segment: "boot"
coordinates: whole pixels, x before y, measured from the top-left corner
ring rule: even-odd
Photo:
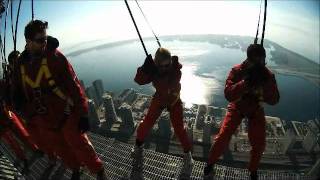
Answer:
[[[191,152],[186,152],[188,153],[184,153],[183,162],[182,170],[181,171],[180,180],[186,180],[190,179],[190,177],[191,175],[194,162],[194,160],[192,158]]]
[[[74,169],[72,172],[71,180],[80,180],[80,177],[81,173],[80,175],[80,169]]]
[[[204,169],[204,173],[203,180],[214,180],[215,172],[213,167],[215,166],[213,165],[208,165],[208,163]]]
[[[26,160],[23,160],[23,166],[22,173],[23,175],[27,175],[29,172],[29,165],[28,160],[24,159]]]
[[[144,179],[143,175],[143,171],[144,155],[144,150],[142,146],[138,146],[136,145],[132,150],[131,154],[131,158],[133,158],[132,165],[132,170],[130,179],[133,180],[142,180]]]
[[[254,171],[250,172],[250,180],[258,180],[258,176],[257,171]]]
[[[100,170],[97,174],[97,178],[95,179],[100,180],[109,180],[109,178],[108,178],[104,168],[101,169],[103,170]]]

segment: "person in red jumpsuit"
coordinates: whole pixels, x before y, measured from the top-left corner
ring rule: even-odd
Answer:
[[[28,148],[34,152],[37,152],[38,148],[32,140],[23,123],[22,119],[17,116],[12,110],[10,98],[11,97],[10,92],[11,82],[11,73],[13,69],[13,61],[18,58],[19,52],[15,51],[10,53],[8,57],[9,65],[6,72],[7,72],[4,77],[7,79],[0,79],[0,103],[1,101],[0,108],[0,138],[9,145],[14,152],[18,159],[15,164],[19,164],[19,160],[23,162],[24,167],[23,168],[23,172],[26,173],[28,169],[28,161],[26,157],[23,149],[27,148]],[[25,148],[22,148],[16,138],[18,138],[23,144]]]
[[[242,63],[233,67],[228,76],[226,82],[224,92],[226,99],[230,102],[228,106],[228,110],[221,126],[219,133],[215,138],[215,142],[211,149],[207,165],[204,169],[204,179],[213,179],[214,175],[213,166],[217,161],[229,144],[231,137],[240,124],[243,118],[248,118],[248,134],[250,143],[252,147],[250,154],[251,156],[248,168],[250,172],[250,179],[258,179],[257,171],[258,165],[265,148],[266,142],[266,134],[265,115],[263,105],[264,102],[270,105],[274,105],[278,103],[279,99],[279,94],[274,74],[265,66],[265,59],[266,55],[264,47],[258,44],[251,44],[247,50],[247,59]]]
[[[82,165],[87,167],[92,173],[97,174],[97,179],[107,179],[103,164],[96,153],[85,132],[89,131],[88,112],[88,106],[87,99],[76,75],[71,65],[66,58],[58,49],[50,47],[47,43],[47,35],[46,31],[48,23],[38,20],[33,20],[26,25],[24,33],[26,41],[26,45],[25,49],[21,54],[18,60],[17,67],[15,68],[14,89],[13,91],[14,95],[15,108],[22,113],[27,122],[28,128],[32,137],[36,142],[40,150],[50,155],[55,155],[61,158],[66,166],[73,170],[72,179],[80,179],[80,174],[79,170]]]
[[[132,179],[142,179],[143,159],[143,148],[142,146],[145,138],[164,109],[168,110],[170,114],[170,119],[176,135],[181,142],[184,152],[184,162],[182,170],[181,178],[190,176],[193,164],[193,160],[191,154],[192,145],[185,130],[183,119],[183,107],[180,98],[180,94],[181,86],[180,82],[182,65],[178,61],[178,56],[171,56],[171,54],[166,48],[159,48],[155,55],[155,60],[153,60],[151,55],[148,55],[143,65],[137,69],[137,71],[134,81],[140,85],[152,83],[156,90],[146,116],[137,129],[137,135],[136,144],[133,150],[134,164],[134,170],[132,174]]]
[[[22,148],[20,144],[17,140],[16,137],[20,139],[26,146],[27,147],[32,148],[32,150],[36,150],[37,148],[30,140],[29,135],[23,126],[18,118],[13,112],[9,111],[2,105],[2,106],[0,110],[0,139],[4,142],[9,146],[16,156],[16,160],[15,165],[19,165],[19,161],[23,161],[23,165],[24,173],[28,168],[28,161],[24,152],[24,148]]]

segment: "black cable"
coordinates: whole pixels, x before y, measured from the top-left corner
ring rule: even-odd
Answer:
[[[135,28],[137,32],[142,45],[145,52],[146,56],[148,56],[148,53],[146,49],[145,45],[141,36],[138,28],[135,21],[129,6],[127,0],[124,0],[127,8],[131,17],[132,20],[134,24]]]
[[[19,1],[19,2],[17,14],[16,18],[15,31],[14,38],[15,36],[14,41],[14,51],[16,51],[17,37],[17,35],[18,25],[20,12],[22,0]]]
[[[15,42],[14,30],[13,21],[14,23],[13,16],[13,0],[10,0],[11,4],[10,2],[10,10],[11,24],[11,30],[13,42]]]
[[[257,44],[259,31],[260,24],[261,10],[262,4],[262,0],[260,0],[260,4],[259,15],[257,27],[256,34],[254,42],[254,44]]]
[[[34,19],[34,2],[35,1],[31,0],[31,4],[32,16],[32,22]]]
[[[13,42],[14,47],[14,51],[16,51],[17,37],[17,35],[18,25],[20,12],[22,0],[19,0],[19,2],[16,18],[15,22],[15,26],[13,25],[14,21],[13,16],[13,0],[11,0],[11,13],[10,11],[11,15],[11,27]]]
[[[265,3],[264,16],[263,28],[262,35],[261,43],[259,43],[263,46],[265,32],[265,28],[267,15],[267,0],[265,0]]]
[[[6,10],[5,16],[5,20],[4,23],[5,21],[4,30],[4,35],[3,40],[4,38],[3,43],[3,49],[4,63],[6,63],[6,36],[7,22],[7,17],[8,11],[9,1],[7,1]]]
[[[161,47],[160,41],[159,40],[157,36],[149,22],[147,18],[139,4],[137,0],[135,0],[136,3],[140,10],[140,11],[142,14],[145,20],[148,25],[149,28],[152,32],[156,40],[159,47]]]

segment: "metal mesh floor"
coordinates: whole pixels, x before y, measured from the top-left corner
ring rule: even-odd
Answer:
[[[130,154],[133,145],[131,145],[117,141],[94,134],[89,134],[89,137],[99,156],[105,163],[105,169],[111,180],[122,180],[129,179],[130,173],[132,168]],[[144,176],[146,180],[173,180],[178,179],[181,170],[182,158],[157,152],[149,150],[145,150],[145,155]],[[55,180],[58,179],[70,179],[71,175],[71,171],[64,168],[60,161],[55,164],[50,166],[47,156],[44,156],[35,160],[30,167],[30,171],[28,176],[23,177],[28,180],[49,179]],[[219,165],[215,165],[216,173],[215,180],[247,180],[249,173],[246,169],[236,168]],[[259,170],[259,180],[312,180],[317,178],[309,177],[294,173],[281,171]],[[193,167],[191,179],[194,180],[201,180],[203,175],[204,162],[195,161],[194,167]],[[0,150],[12,163],[15,159],[15,156],[7,146],[0,142]],[[81,179],[87,180],[92,179],[96,179],[94,175],[90,174],[87,170],[83,170],[83,173]],[[31,156],[31,152],[27,152],[27,157]],[[20,172],[21,168],[17,167]]]

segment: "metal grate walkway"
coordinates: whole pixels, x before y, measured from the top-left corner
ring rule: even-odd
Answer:
[[[112,180],[124,180],[128,179],[132,168],[131,163],[130,153],[133,146],[128,144],[117,141],[94,134],[89,134],[92,143],[100,157],[105,163],[105,169]],[[144,175],[146,180],[176,180],[180,174],[182,162],[182,158],[157,152],[149,150],[145,150],[145,160]],[[64,168],[60,162],[50,168],[49,162],[46,156],[38,159],[30,166],[30,174],[24,178],[28,180],[49,179],[69,179],[71,175],[71,171]],[[249,173],[246,169],[228,167],[220,165],[216,165],[216,180],[247,180]],[[312,180],[317,179],[290,172],[262,170],[259,172],[260,180]],[[192,180],[201,180],[203,174],[204,162],[195,161],[194,167],[192,171]],[[11,150],[2,143],[0,143],[0,151],[12,162],[14,162],[15,157]],[[95,179],[95,177],[90,174],[84,169],[81,179]],[[27,153],[27,157],[31,157],[31,153]]]

